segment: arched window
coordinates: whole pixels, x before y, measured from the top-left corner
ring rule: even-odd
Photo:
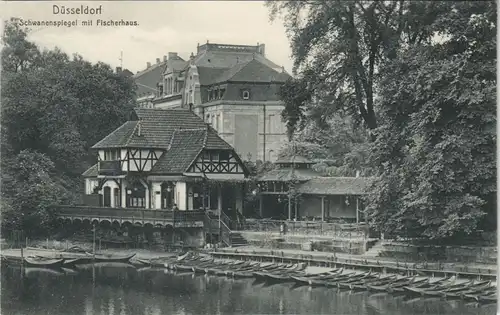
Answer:
[[[127,189],[127,207],[138,208],[146,208],[146,190],[144,186],[139,182],[134,182],[133,184],[128,186]]]
[[[242,93],[242,97],[244,100],[248,100],[250,97],[250,92],[247,90],[243,90]]]
[[[175,188],[175,184],[171,182],[166,182],[161,185],[161,193],[162,201],[161,208],[164,209],[172,209],[174,204]]]
[[[114,203],[115,207],[120,207],[121,205],[121,198],[120,189],[118,188],[114,188]]]

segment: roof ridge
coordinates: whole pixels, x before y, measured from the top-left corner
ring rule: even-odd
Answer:
[[[203,131],[207,129],[204,128],[180,128],[176,129],[176,131]]]
[[[101,140],[92,146],[93,147],[97,146],[98,145],[102,142],[103,142],[114,134],[117,130],[121,128],[125,125],[131,122],[132,121],[127,121],[125,122],[120,126],[110,133],[105,137]]]
[[[125,143],[126,146],[128,146],[134,135],[135,134],[139,124],[140,124],[140,119],[137,121],[135,121],[136,123],[133,130],[132,129],[132,133],[129,136],[126,142]]]
[[[168,146],[167,151],[170,151],[171,147],[172,147],[173,141],[178,130],[181,130],[179,129],[175,129],[173,133],[172,134],[171,139],[170,137],[170,142]]]
[[[166,63],[166,61],[162,61],[158,64],[156,64],[156,63],[150,67],[142,70],[136,73],[135,73],[133,77],[136,78],[147,72],[162,66],[163,63],[167,64]]]
[[[205,130],[204,130],[205,132],[202,148],[206,148],[207,141],[208,137],[209,126],[208,122],[205,126]]]

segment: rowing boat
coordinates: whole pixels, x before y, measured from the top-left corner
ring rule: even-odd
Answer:
[[[81,257],[83,258],[66,259],[63,261],[63,265],[68,267],[72,267],[78,264],[84,264],[92,262],[92,258],[90,257]]]
[[[224,265],[217,265],[210,267],[205,268],[205,273],[208,274],[216,274],[216,272],[220,272],[221,270],[221,268],[230,268],[234,266],[238,266],[243,264],[245,262],[241,261],[233,261],[235,262],[230,262]]]
[[[396,280],[397,275],[389,275],[391,276],[387,276],[378,278],[373,278],[363,279],[359,281],[352,283],[349,284],[348,287],[351,290],[365,290],[367,289],[366,285],[371,283],[382,284],[382,285],[390,283]]]
[[[339,269],[341,270],[331,270],[331,271],[314,274],[307,274],[300,276],[291,276],[292,279],[299,284],[309,284],[311,280],[321,280],[325,279],[332,278],[341,274],[343,270],[344,269]]]
[[[54,259],[42,258],[26,257],[24,259],[28,267],[29,266],[38,267],[42,267],[57,268],[62,267],[64,260],[65,259]]]
[[[253,278],[254,276],[253,272],[264,271],[271,271],[276,270],[281,267],[280,266],[275,264],[271,264],[263,267],[261,266],[256,266],[255,268],[243,271],[233,271],[231,272],[231,276],[235,278]]]
[[[350,289],[350,284],[357,282],[363,279],[366,279],[373,276],[371,272],[372,271],[369,272],[356,275],[355,275],[345,280],[337,282],[337,288],[345,288]]]
[[[103,255],[96,255],[95,258],[91,258],[96,262],[121,262],[126,263],[132,258],[136,255],[135,253],[130,255],[125,256],[121,256]]]
[[[235,270],[241,268],[245,268],[253,265],[249,262],[241,262],[243,263],[230,265],[226,266],[222,266],[219,268],[214,268],[213,271],[214,274],[220,276],[224,276],[226,275],[228,271]]]
[[[430,279],[423,279],[416,281],[414,276],[413,278],[404,280],[400,279],[397,280],[391,283],[383,285],[370,283],[366,286],[369,291],[388,292],[392,293],[393,292],[398,292],[398,291],[402,292],[405,291],[401,288],[407,286],[415,286],[419,284],[427,283]],[[402,290],[397,290],[400,289]]]

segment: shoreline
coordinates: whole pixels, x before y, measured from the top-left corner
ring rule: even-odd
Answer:
[[[477,275],[492,277],[497,275],[497,265],[478,263],[458,263],[444,262],[440,263],[430,262],[426,264],[400,261],[386,257],[366,257],[362,255],[356,255],[325,252],[284,249],[280,250],[253,246],[243,246],[230,248],[188,250],[195,252],[208,254],[218,258],[254,260],[264,260],[268,261],[281,260],[300,262],[306,262],[312,266],[342,265],[362,269],[366,268],[396,270],[409,270],[417,272],[430,272],[454,274]],[[71,242],[49,242],[49,248],[33,247],[37,245],[46,247],[46,242],[40,241],[35,242],[29,247],[23,249],[23,256],[41,256],[57,258],[64,253],[66,249],[75,246],[85,249],[88,253],[92,253],[92,243],[82,242]],[[108,248],[98,250],[96,247],[96,254],[129,255],[135,253],[135,260],[161,260],[180,253],[182,251],[167,251],[159,249],[129,248]],[[2,257],[21,259],[21,248],[11,248],[1,250]],[[54,245],[52,249],[50,245]]]

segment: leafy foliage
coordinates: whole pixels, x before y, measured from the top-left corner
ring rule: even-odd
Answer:
[[[459,2],[405,1],[268,1],[272,18],[282,15],[291,43],[296,77],[285,84],[281,94],[285,104],[283,115],[288,124],[288,131],[296,141],[313,144],[318,148],[304,151],[326,161],[315,166],[330,175],[352,175],[353,169],[378,176],[368,203],[373,225],[381,231],[440,238],[469,234],[478,228],[494,229],[496,180],[494,151],[496,140],[495,88],[496,84],[496,4],[492,1]],[[345,126],[339,125],[346,117],[350,117]],[[344,127],[353,125],[355,133]],[[368,138],[362,127],[368,129]]]
[[[496,173],[495,154],[496,132],[496,6],[492,2],[464,3],[452,3],[448,14],[440,17],[434,27],[448,38],[440,44],[415,46],[405,52],[391,64],[386,66],[381,91],[380,117],[383,123],[377,131],[377,139],[372,147],[372,164],[377,165],[380,176],[370,203],[370,209],[374,223],[385,231],[416,233],[432,238],[440,238],[473,233],[486,213],[489,222],[495,214]]]
[[[48,203],[57,203],[63,196],[76,203],[81,192],[81,173],[95,162],[95,158],[89,151],[90,147],[125,121],[134,105],[134,84],[131,78],[119,73],[114,73],[108,65],[102,63],[92,64],[77,55],[70,57],[58,49],[41,51],[36,45],[27,39],[28,33],[14,19],[6,23],[2,40],[4,44],[2,51],[2,106],[1,110],[2,146],[2,194],[6,201],[3,205],[13,213],[10,217],[23,219],[16,219],[5,225],[19,228],[32,229],[37,217],[43,225],[49,218],[44,214]],[[36,176],[27,176],[30,170],[38,172]],[[23,176],[16,174],[22,171]],[[17,165],[25,162],[25,166]],[[62,188],[66,194],[60,193]]]

